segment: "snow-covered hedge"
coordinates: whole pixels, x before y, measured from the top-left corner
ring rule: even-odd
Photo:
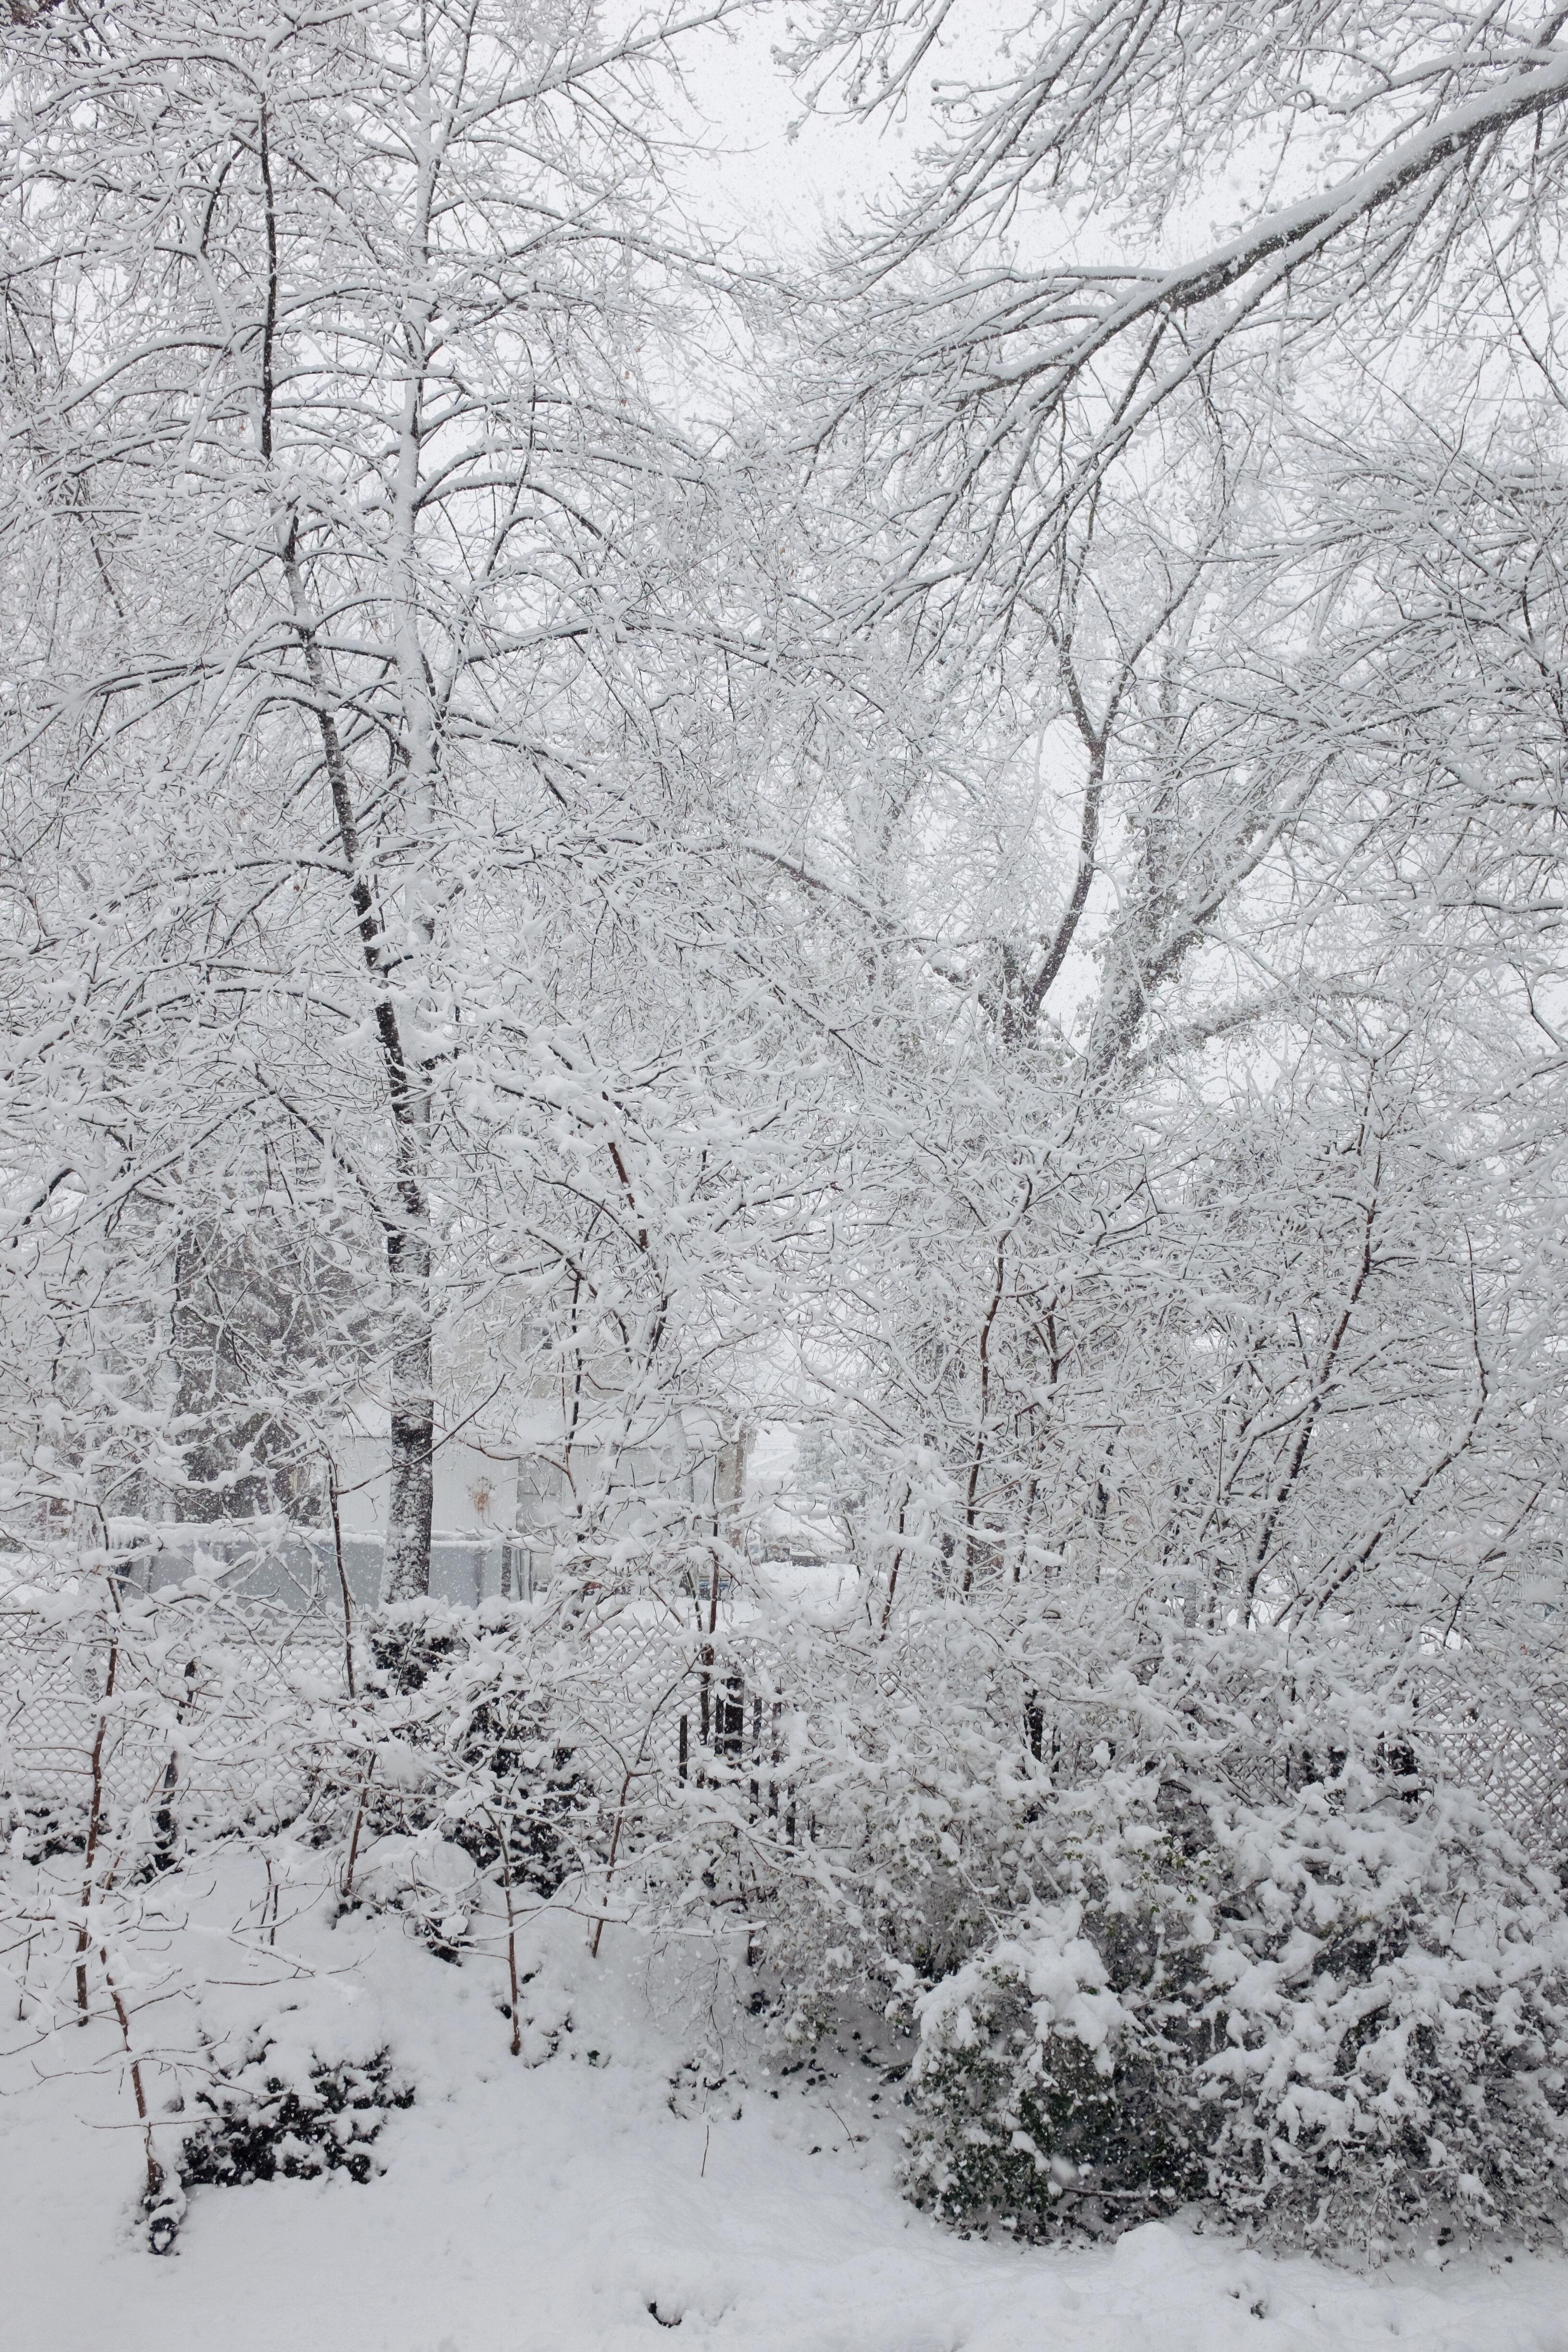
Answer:
[[[1032,1838],[1042,1887],[972,1958],[912,1999],[921,2038],[911,2074],[908,2180],[916,2197],[955,2219],[1003,2221],[1026,2234],[1123,2226],[1202,2195],[1278,2237],[1369,2243],[1424,2219],[1533,2237],[1558,2226],[1568,2185],[1568,1927],[1558,1887],[1461,1790],[1421,1787],[1353,1750],[1329,1775],[1272,1801],[1248,1799],[1224,1783],[1115,1769],[1042,1799]]]
[[[1536,2235],[1557,2225],[1568,2165],[1568,1927],[1556,1876],[1529,1858],[1471,1793],[1446,1780],[1425,1728],[1441,1692],[1430,1662],[1245,1633],[1197,1633],[1150,1613],[1090,1626],[1019,1601],[1013,1615],[948,1610],[813,1664],[816,1689],[799,1771],[813,1846],[773,1897],[765,1945],[800,2031],[819,2031],[847,2001],[869,1999],[902,2018],[913,2039],[906,2174],[911,2194],[962,2224],[1004,2223],[1025,2234],[1110,2231],[1204,2197],[1251,2227],[1285,2239],[1369,2242],[1427,2216],[1454,2227]]]

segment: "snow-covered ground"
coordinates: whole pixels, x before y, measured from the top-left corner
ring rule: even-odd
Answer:
[[[1425,2352],[1568,2352],[1568,2259],[1417,2255],[1367,2277],[1303,2258],[1278,2260],[1181,2226],[1148,2226],[1107,2251],[1057,2252],[961,2240],[908,2207],[893,2185],[896,2094],[852,2038],[786,2077],[716,1973],[700,2025],[670,2005],[677,1961],[613,1929],[592,1961],[578,1920],[556,1914],[529,1930],[525,2056],[510,2057],[494,1961],[444,1965],[391,1920],[350,1914],[333,1928],[306,1898],[270,1953],[237,1949],[209,1970],[235,1979],[202,1996],[209,2031],[279,2012],[299,2044],[350,2056],[388,2043],[418,2095],[381,2136],[382,2176],[196,2189],[174,2254],[155,2259],[132,2228],[141,2147],[106,2031],[96,2024],[4,2061],[0,2110],[0,2213],[5,2216],[0,2344],[25,2352],[646,2352],[679,2322],[681,2346],[767,2352],[1341,2352],[1395,2343]],[[243,1888],[216,1885],[204,1909],[239,1917]]]

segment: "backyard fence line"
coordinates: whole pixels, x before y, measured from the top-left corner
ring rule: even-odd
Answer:
[[[104,1643],[51,1650],[25,1614],[0,1614],[0,1790],[21,1803],[69,1810],[84,1802],[96,1769],[115,1804],[162,1803],[223,1818],[283,1812],[302,1795],[298,1765],[284,1769],[289,1741],[264,1736],[268,1721],[299,1728],[311,1705],[340,1710],[347,1702],[342,1596],[319,1578],[307,1594],[226,1597],[221,1613],[222,1672],[210,1667],[212,1624],[182,1642],[179,1599],[171,1597],[171,1638],[152,1668],[133,1657],[106,1702]],[[624,1813],[657,1808],[704,1785],[739,1790],[755,1818],[784,1821],[794,1837],[795,1791],[784,1766],[785,1718],[796,1701],[789,1646],[722,1605],[709,1628],[687,1594],[675,1596],[653,1620],[610,1596],[587,1597],[537,1625],[539,1675],[552,1735],[570,1749],[601,1801]],[[1538,1701],[1531,1711],[1458,1710],[1437,1695],[1423,1739],[1450,1779],[1485,1797],[1502,1823],[1538,1859],[1558,1863],[1568,1847],[1568,1702]],[[1027,1692],[1018,1710],[1017,1739],[1048,1771],[1081,1774],[1104,1730],[1079,1709],[1068,1723]]]

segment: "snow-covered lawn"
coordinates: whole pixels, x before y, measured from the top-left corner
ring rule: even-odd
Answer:
[[[592,1962],[578,1921],[557,1916],[530,1930],[527,2061],[510,2056],[494,1964],[443,1965],[392,1921],[351,1915],[331,1930],[310,1907],[284,1925],[277,1949],[306,1958],[316,1974],[207,1991],[204,2015],[237,2028],[297,2001],[289,2022],[300,2044],[352,2054],[388,2043],[418,2093],[377,2144],[386,2169],[365,2188],[343,2177],[196,2190],[174,2256],[156,2260],[131,2231],[141,2147],[105,2031],[97,2024],[5,2063],[0,2116],[0,2200],[5,2252],[0,2343],[16,2352],[648,2352],[678,2321],[681,2346],[785,2352],[1344,2352],[1392,2344],[1436,2352],[1568,2352],[1568,2259],[1425,2254],[1365,2277],[1303,2258],[1277,2260],[1180,2226],[1147,2226],[1108,2251],[1054,2252],[958,2239],[910,2208],[893,2186],[896,2098],[852,2041],[825,2053],[825,2074],[785,2076],[719,1998],[703,2030],[668,2006],[673,1965],[615,1930]]]

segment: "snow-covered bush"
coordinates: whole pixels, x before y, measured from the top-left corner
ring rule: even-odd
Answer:
[[[455,1958],[483,1902],[481,1877],[470,1854],[454,1842],[441,1836],[433,1824],[415,1833],[393,1832],[374,1835],[357,1850],[355,1872],[348,1889],[353,1903],[375,1911],[396,1912],[414,1925],[438,1958]]]
[[[1097,2231],[1155,2217],[1207,2189],[1194,2102],[1187,2093],[1181,2042],[1188,2013],[1166,1971],[1183,1957],[1163,1950],[1153,1909],[1131,1917],[1086,1919],[1079,1906],[1068,1903],[1032,1916],[928,1993],[918,2002],[921,2039],[911,2073],[905,2181],[916,2201],[962,2223],[996,2221],[1026,2236],[1065,2225]]]
[[[238,2065],[216,2074],[193,2095],[202,2116],[183,2141],[178,2168],[183,2185],[239,2186],[277,2177],[311,2178],[340,2168],[361,2184],[370,2181],[376,2166],[372,2150],[390,2111],[412,2105],[413,2090],[394,2076],[389,2053],[381,2049],[362,2064],[312,2061],[303,2069],[289,2066],[273,2042],[263,2038],[247,2050]]]
[[[1279,2238],[1368,2241],[1430,2213],[1458,2227],[1539,2231],[1559,2212],[1568,2152],[1568,1929],[1558,1884],[1444,1774],[1425,1727],[1466,1664],[1251,1632],[1196,1633],[1160,1609],[1079,1615],[1059,1584],[1047,1607],[1027,1593],[911,1612],[883,1638],[878,1622],[823,1631],[808,1654],[812,1696],[797,1731],[798,1803],[811,1838],[773,1886],[758,1939],[796,2034],[819,2032],[867,2000],[916,2032],[906,2168],[910,2193],[958,2221],[1005,2221],[1024,2234],[1114,2230],[1199,2196]]]
[[[1204,1968],[1216,2045],[1201,2068],[1201,2095],[1221,2126],[1213,2142],[1214,2183],[1235,2209],[1264,2213],[1292,2235],[1363,2238],[1441,2210],[1473,2225],[1532,2236],[1560,2221],[1568,2184],[1568,1925],[1555,1880],[1529,1864],[1473,1799],[1449,1788],[1403,1800],[1361,1759],[1350,1758],[1331,1782],[1306,1787],[1289,1806],[1250,1810],[1211,1792],[1217,1914]]]
[[[392,1834],[439,1831],[441,1836],[468,1854],[479,1871],[499,1874],[516,1893],[552,1895],[594,1849],[596,1812],[593,1790],[552,1718],[551,1684],[527,1605],[493,1600],[471,1610],[426,1601],[393,1605],[375,1621],[369,1637],[374,1673],[367,1718],[383,1770],[371,1783],[369,1820]]]
[[[1220,1782],[1173,1784],[1107,1770],[1095,1787],[1048,1797],[1039,1824],[1062,1895],[1030,1906],[969,1962],[915,1998],[921,2043],[911,2074],[908,2180],[915,2197],[963,2221],[999,2220],[1026,2233],[1119,2228],[1201,2194],[1275,2237],[1369,2243],[1424,2218],[1531,2236],[1557,2226],[1568,2181],[1568,1927],[1556,1889],[1469,1801],[1448,1790],[1414,1790],[1375,1762],[1349,1753],[1332,1776],[1276,1801],[1247,1801]]]

